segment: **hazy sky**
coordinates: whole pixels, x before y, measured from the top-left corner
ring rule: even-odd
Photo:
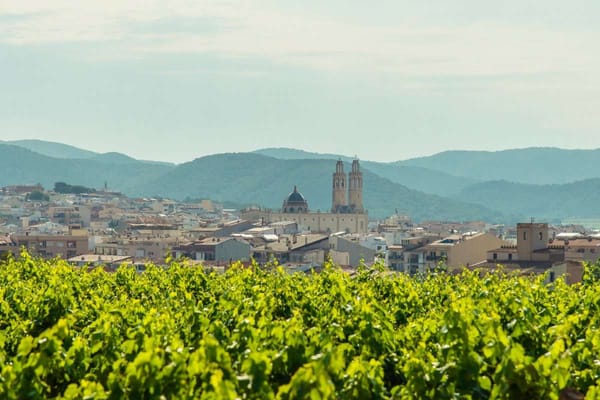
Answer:
[[[389,161],[454,149],[499,149],[534,146],[554,146],[570,148],[600,148],[600,0],[526,0],[362,1],[340,0],[314,1],[214,1],[28,0],[0,1],[0,140],[33,138],[58,141],[97,151],[120,151],[138,158],[183,162],[206,154],[282,146],[359,156],[364,159]]]

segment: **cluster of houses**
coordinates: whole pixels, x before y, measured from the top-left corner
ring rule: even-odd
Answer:
[[[256,209],[229,210],[212,201],[184,202],[153,198],[129,198],[119,193],[104,191],[80,194],[63,194],[44,191],[44,197],[29,195],[44,189],[39,186],[8,186],[0,189],[0,254],[13,253],[16,257],[24,247],[33,255],[47,258],[60,257],[80,266],[101,265],[109,271],[124,263],[134,264],[141,270],[150,262],[161,265],[167,257],[188,259],[190,263],[225,269],[234,262],[264,264],[276,261],[290,271],[318,270],[329,260],[350,270],[361,264],[383,263],[391,270],[409,274],[424,274],[440,268],[453,272],[464,269],[495,270],[501,264],[505,270],[523,273],[547,273],[549,281],[566,274],[568,283],[580,281],[583,273],[582,261],[596,261],[600,255],[600,236],[579,226],[553,227],[545,223],[527,222],[511,227],[492,225],[479,221],[462,223],[433,221],[413,224],[407,216],[395,215],[382,221],[370,221],[362,203],[362,174],[356,159],[347,182],[342,163],[338,161],[332,183],[333,199],[331,212],[310,212],[306,201],[296,186],[284,200],[280,211]]]
[[[489,271],[501,269],[506,272],[518,272],[522,274],[548,274],[547,278],[550,282],[564,275],[569,284],[581,281],[583,273],[583,262],[596,262],[600,256],[600,233],[588,232],[581,226],[552,227],[545,223],[528,222],[519,224],[509,229],[502,227],[490,227],[488,231],[458,231],[450,227],[450,234],[442,235],[424,230],[419,233],[401,239],[400,243],[388,246],[387,258],[388,264],[391,269],[411,274],[428,272],[440,267],[450,272],[456,272],[465,268],[482,271]]]

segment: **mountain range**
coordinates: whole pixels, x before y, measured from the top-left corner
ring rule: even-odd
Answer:
[[[505,150],[492,152],[488,151],[448,151],[429,156],[394,162],[394,164],[406,166],[421,167],[479,181],[502,180],[530,184],[561,184],[600,177],[600,149],[586,150],[574,150],[545,147]]]
[[[381,218],[396,212],[409,215],[415,219],[460,220],[483,219],[492,222],[512,222],[531,217],[558,220],[565,218],[600,218],[600,167],[600,150],[568,150],[553,148],[528,148],[493,152],[471,151],[449,151],[430,156],[388,163],[360,160],[364,176],[364,203],[372,218]],[[105,185],[131,196],[163,196],[181,200],[206,198],[239,205],[257,205],[279,209],[285,196],[297,185],[308,201],[310,209],[327,211],[331,203],[331,178],[336,160],[351,161],[352,157],[333,154],[322,154],[287,148],[268,148],[249,153],[234,153],[210,155],[180,164],[138,160],[121,153],[99,153],[59,143],[34,140],[0,141],[0,186],[15,184],[38,183],[49,189],[58,181],[99,188]]]

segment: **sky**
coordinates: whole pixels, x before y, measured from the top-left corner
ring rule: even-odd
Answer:
[[[67,0],[4,0],[0,2],[0,140],[37,139],[56,141],[99,152],[118,151],[140,158],[182,163],[207,154],[249,151],[266,147],[291,147],[311,151],[349,155],[371,160],[393,161],[451,150],[495,150],[536,146],[571,148],[600,148],[600,2],[596,0],[505,0],[498,2],[475,0],[413,1],[402,0],[360,1],[350,0],[306,1],[276,0],[217,1]]]

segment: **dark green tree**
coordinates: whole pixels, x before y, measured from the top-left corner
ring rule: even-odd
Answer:
[[[49,195],[41,191],[36,191],[26,194],[26,200],[35,201],[49,201]]]

